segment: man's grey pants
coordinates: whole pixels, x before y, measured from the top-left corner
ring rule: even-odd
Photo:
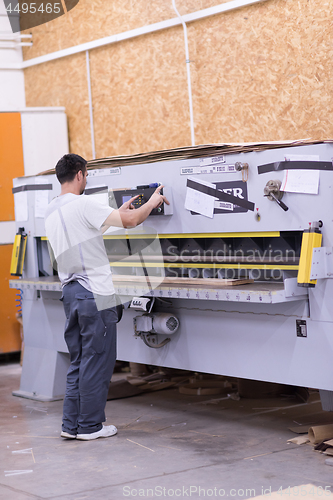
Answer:
[[[62,430],[74,435],[92,433],[100,430],[105,419],[105,408],[110,380],[112,375],[116,358],[116,331],[117,313],[114,307],[98,311],[93,294],[87,290],[77,282],[73,281],[63,287],[63,303],[67,320],[65,328],[65,340],[69,349],[71,363],[67,375],[66,391],[63,409],[63,421]]]

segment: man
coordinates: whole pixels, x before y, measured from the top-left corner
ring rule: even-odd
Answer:
[[[67,154],[60,159],[56,166],[56,175],[61,185],[61,194],[49,204],[45,217],[46,234],[57,264],[58,273],[63,289],[62,298],[66,316],[65,339],[70,355],[71,362],[67,375],[66,391],[63,409],[63,419],[61,437],[69,439],[91,440],[103,437],[110,437],[118,432],[114,425],[102,426],[105,419],[105,408],[109,384],[113,371],[116,358],[116,327],[117,317],[110,266],[103,242],[102,233],[110,226],[130,228],[142,223],[154,208],[158,207],[164,202],[169,203],[160,191],[163,186],[158,187],[149,200],[135,211],[132,204],[134,197],[115,210],[107,205],[103,205],[91,196],[82,195],[85,189],[87,175],[86,160],[76,154]]]

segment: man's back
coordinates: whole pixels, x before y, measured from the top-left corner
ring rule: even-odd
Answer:
[[[103,241],[102,234],[99,229],[112,210],[109,206],[101,204],[90,196],[67,193],[52,200],[47,209],[45,217],[46,234],[57,262],[58,274],[63,286],[72,281],[77,281],[87,289],[98,295],[109,295],[114,293],[110,268]]]

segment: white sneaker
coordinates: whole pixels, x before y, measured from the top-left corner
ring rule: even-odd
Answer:
[[[67,439],[76,439],[77,436],[66,432],[67,431],[62,431],[60,436]]]
[[[103,438],[112,436],[116,434],[117,433],[117,429],[115,426],[111,425],[109,426],[103,426],[101,430],[90,434],[77,434],[76,438],[79,440],[93,440],[99,438]]]

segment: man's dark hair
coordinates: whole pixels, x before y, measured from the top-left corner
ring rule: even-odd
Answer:
[[[55,168],[56,174],[58,181],[62,184],[66,182],[71,182],[75,177],[77,173],[81,170],[84,175],[86,169],[87,161],[79,155],[73,154],[66,154],[59,160]]]

